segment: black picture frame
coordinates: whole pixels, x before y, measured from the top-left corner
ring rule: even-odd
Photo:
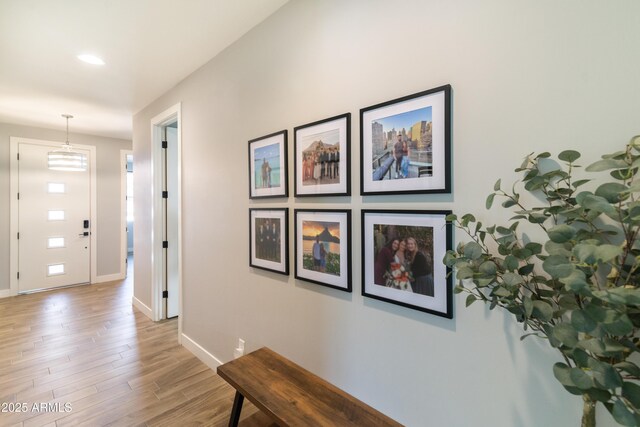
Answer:
[[[249,208],[249,266],[289,276],[288,227],[289,208]]]
[[[288,197],[288,151],[287,142],[288,130],[284,130],[248,141],[249,199],[284,197]]]
[[[347,292],[352,292],[351,231],[351,209],[296,209],[294,213],[295,221],[294,233],[295,257],[294,269],[295,278],[309,282]],[[318,258],[314,255],[318,247]]]
[[[351,155],[351,113],[344,114],[295,127],[294,132],[294,197],[322,196],[351,196]]]
[[[371,298],[451,319],[453,315],[452,274],[442,261],[446,252],[452,248],[452,224],[445,219],[452,211],[444,210],[362,210],[362,295]],[[399,250],[404,260],[399,259]]]
[[[451,193],[451,85],[444,85],[438,87],[361,109],[360,116],[360,195]]]

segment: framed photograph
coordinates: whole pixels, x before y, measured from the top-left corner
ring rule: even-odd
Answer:
[[[451,179],[451,85],[446,85],[369,107],[360,110],[361,177],[361,195],[387,194],[450,193]]]
[[[250,266],[278,273],[285,275],[289,275],[288,232],[288,208],[264,208],[253,208],[249,209],[250,225]]]
[[[288,197],[287,158],[287,129],[279,132],[249,141],[249,193],[251,199],[259,198],[282,197]]]
[[[351,210],[317,210],[295,209],[295,278],[348,292],[352,291],[351,276]]]
[[[296,197],[311,196],[347,196],[351,194],[350,187],[350,145],[351,113],[341,115],[294,128],[294,162],[295,168],[294,193]]]
[[[444,219],[451,211],[364,210],[362,210],[362,281],[362,295],[384,301],[448,318],[452,318],[452,277],[448,274],[449,270],[442,261],[447,250],[452,248],[452,224]]]

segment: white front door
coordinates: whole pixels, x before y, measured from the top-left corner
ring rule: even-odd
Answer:
[[[90,210],[90,151],[74,148],[73,151],[85,154],[88,160],[87,170],[82,172],[57,171],[48,169],[48,152],[61,148],[59,144],[54,146],[46,146],[20,142],[18,146],[19,159],[18,166],[18,187],[19,191],[18,212],[19,247],[18,262],[18,292],[24,292],[90,282],[90,241],[91,237]]]

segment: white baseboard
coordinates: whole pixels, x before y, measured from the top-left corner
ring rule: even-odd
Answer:
[[[151,308],[150,308],[134,296],[133,298],[132,296],[132,303],[135,308],[136,308],[148,317],[153,320],[153,316]]]
[[[116,273],[116,274],[97,276],[93,282],[94,284],[107,282],[114,281],[119,281],[124,279],[125,278],[125,274],[121,273]]]
[[[216,371],[217,367],[223,364],[222,362],[206,350],[196,342],[183,333],[182,336],[182,345],[199,359],[213,370]]]
[[[11,289],[7,289],[3,290],[0,290],[0,298],[5,298],[18,295],[16,294],[18,293]]]

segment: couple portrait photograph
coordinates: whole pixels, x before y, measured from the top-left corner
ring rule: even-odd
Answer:
[[[295,278],[313,283],[338,289],[342,291],[351,292],[350,218],[350,210],[295,209]]]
[[[374,224],[374,249],[375,253],[374,272],[374,284],[432,297],[434,296],[433,259],[432,249],[433,245],[433,227],[402,226]]]
[[[451,211],[425,210],[362,210],[362,227],[363,245],[362,249],[363,269],[363,295],[369,297],[448,318],[452,317],[452,295],[453,283],[450,271],[441,261],[452,244],[452,225],[445,218]]]

